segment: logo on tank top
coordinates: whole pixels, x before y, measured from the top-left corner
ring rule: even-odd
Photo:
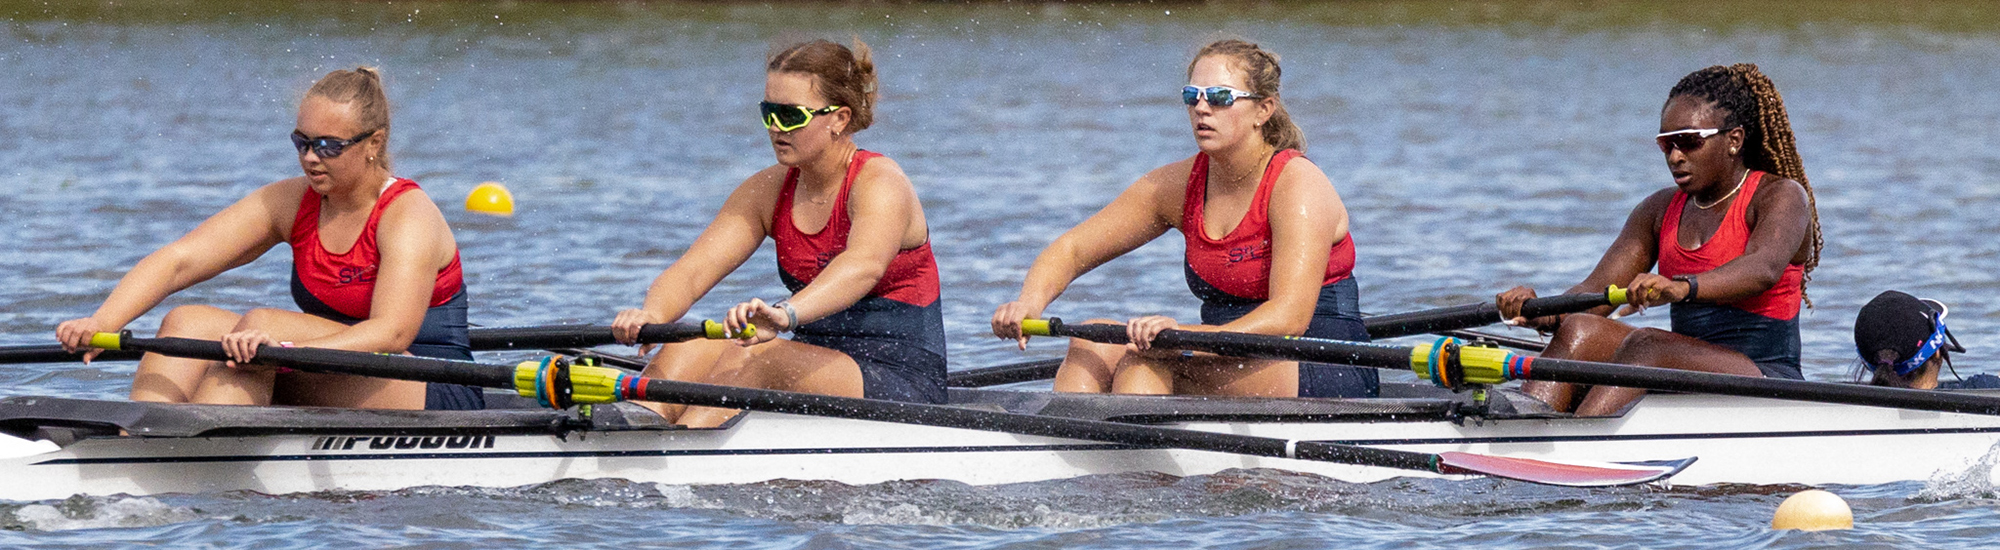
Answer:
[[[338,284],[367,283],[372,283],[375,279],[377,266],[373,265],[359,267],[342,267],[336,273],[338,280]]]
[[[1270,242],[1266,240],[1259,244],[1234,247],[1228,250],[1228,262],[1232,264],[1241,262],[1258,260],[1268,258],[1270,251]]]
[[[838,252],[827,251],[823,252],[820,252],[815,255],[815,262],[818,269],[823,270],[827,267],[835,256],[837,256]]]

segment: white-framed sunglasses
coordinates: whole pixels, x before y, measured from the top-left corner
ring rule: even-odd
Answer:
[[[1678,149],[1684,152],[1692,152],[1700,148],[1704,140],[1721,132],[1721,129],[1713,128],[1706,129],[1691,129],[1660,133],[1656,135],[1656,142],[1663,153],[1667,153],[1674,149]]]

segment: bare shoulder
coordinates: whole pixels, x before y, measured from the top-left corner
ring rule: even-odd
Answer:
[[[1635,207],[1634,212],[1652,214],[1658,217],[1664,216],[1667,209],[1678,191],[1677,187],[1667,187],[1658,190],[1646,197]]]
[[[1330,190],[1333,183],[1319,166],[1304,156],[1299,156],[1286,163],[1279,175],[1273,191],[1277,193],[1304,191],[1311,192],[1322,188]]]
[[[902,189],[912,189],[913,185],[898,163],[889,157],[879,156],[865,162],[860,170],[856,175],[856,186],[876,187],[886,185]]]
[[[1753,205],[1760,208],[1780,204],[1806,204],[1808,200],[1808,193],[1804,185],[1795,180],[1772,174],[1767,173],[1763,180],[1759,183],[1756,195],[1753,199]]]
[[[1165,195],[1178,196],[1184,194],[1195,162],[1195,156],[1190,157],[1161,166],[1150,171],[1141,177],[1132,187],[1142,189]]]

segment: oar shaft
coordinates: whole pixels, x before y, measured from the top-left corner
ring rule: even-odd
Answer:
[[[586,325],[568,326],[505,327],[474,329],[470,331],[471,348],[478,351],[516,349],[585,348],[616,343],[611,327]],[[698,323],[682,323],[647,324],[640,329],[636,343],[647,344],[680,342],[700,338],[719,339],[728,337],[722,325],[713,321]]]
[[[1170,447],[1279,458],[1293,458],[1439,473],[1438,459],[1434,454],[1181,429],[1072,418],[996,412],[935,405],[840,397],[648,379],[639,384],[644,390],[643,400],[746,410],[1004,432],[1012,434],[1086,440],[1143,447]]]
[[[1492,301],[1421,311],[1373,316],[1364,319],[1364,325],[1372,338],[1379,339],[1478,327],[1503,322],[1497,307]],[[1579,293],[1535,298],[1523,303],[1521,314],[1529,318],[1577,312],[1608,305],[1620,305],[1625,303],[1625,290],[1614,286],[1601,293]]]
[[[1456,377],[1459,382],[1496,383],[1512,380],[1535,380],[1763,398],[2000,416],[2000,397],[1972,394],[1770,378],[1761,378],[1630,365],[1530,357],[1494,348],[1459,348],[1453,360],[1461,366]],[[1401,346],[1238,333],[1168,330],[1156,335],[1151,346],[1199,351],[1237,357],[1321,362],[1388,369],[1412,369],[1424,378],[1431,378],[1428,360],[1435,345]],[[1129,341],[1124,325],[1100,324],[1068,325],[1057,319],[1023,324],[1034,334],[1075,337],[1105,343],[1123,344]]]
[[[1535,359],[1524,379],[1728,395],[1972,414],[2000,415],[2000,398],[1979,394],[1931,391],[1856,384],[1841,384],[1779,378],[1760,378],[1617,364],[1545,359]]]
[[[0,346],[0,364],[63,363],[81,361],[82,354],[65,351],[61,345],[34,345]],[[136,352],[108,351],[97,356],[94,361],[122,361],[137,360],[142,354]]]
[[[483,364],[437,359],[311,348],[290,348],[266,345],[259,348],[255,362],[259,364],[300,370],[484,387],[511,387],[514,382],[513,373],[505,367],[495,369]],[[100,340],[125,350],[157,353],[178,357],[222,361],[230,359],[220,342],[170,337],[158,338],[141,338],[119,337],[115,343],[101,338],[106,335],[100,334],[94,345]]]

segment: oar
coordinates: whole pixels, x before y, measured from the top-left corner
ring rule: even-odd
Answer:
[[[313,371],[511,389],[551,407],[564,408],[577,403],[601,403],[632,399],[749,410],[1001,432],[1025,435],[1097,441],[1148,448],[1179,448],[1271,457],[1310,460],[1446,474],[1476,474],[1554,485],[1586,487],[1628,485],[1663,479],[1688,466],[1694,459],[1632,463],[1561,462],[1456,452],[1435,454],[1048,416],[1017,414],[964,408],[720,386],[647,378],[614,369],[571,364],[559,356],[510,366],[320,349],[264,346],[258,350],[257,363]],[[93,347],[144,351],[211,360],[226,359],[219,342],[176,338],[143,339],[103,332],[92,339]]]
[[[1505,321],[1494,303],[1486,302],[1419,311],[1366,317],[1363,322],[1372,338],[1381,339],[1478,327]],[[1581,293],[1535,298],[1524,303],[1521,312],[1524,317],[1531,318],[1584,311],[1597,307],[1622,305],[1626,303],[1626,289],[1611,285],[1604,293]]]
[[[946,383],[947,387],[975,388],[1049,379],[1053,378],[1063,359],[1041,359],[1017,363],[957,371],[948,373]]]
[[[547,349],[574,355],[568,348],[586,348],[616,343],[609,326],[595,325],[552,325],[546,326],[475,328],[469,330],[471,351],[490,351],[528,349],[540,350]],[[651,324],[643,326],[638,336],[638,343],[667,343],[699,338],[719,339],[728,337],[722,324],[712,321],[706,321],[700,324]],[[65,351],[60,345],[17,345],[0,347],[0,364],[80,362],[82,354]],[[109,351],[98,356],[95,361],[121,361],[138,360],[143,353],[132,351]],[[693,336],[684,336],[689,331],[699,331]]]
[[[1429,344],[1403,346],[1225,332],[1165,330],[1153,339],[1151,346],[1205,352],[1237,357],[1306,361],[1415,371],[1418,376],[1454,390],[1469,384],[1496,384],[1513,380],[1540,380],[1637,388],[1973,414],[2000,415],[2000,398],[1968,393],[1942,392],[1773,378],[1760,378],[1629,365],[1534,357],[1497,348],[1462,346],[1454,339],[1444,338]],[[1024,321],[1023,330],[1032,335],[1063,336],[1113,344],[1130,343],[1124,326],[1111,324],[1069,325],[1053,319]]]

